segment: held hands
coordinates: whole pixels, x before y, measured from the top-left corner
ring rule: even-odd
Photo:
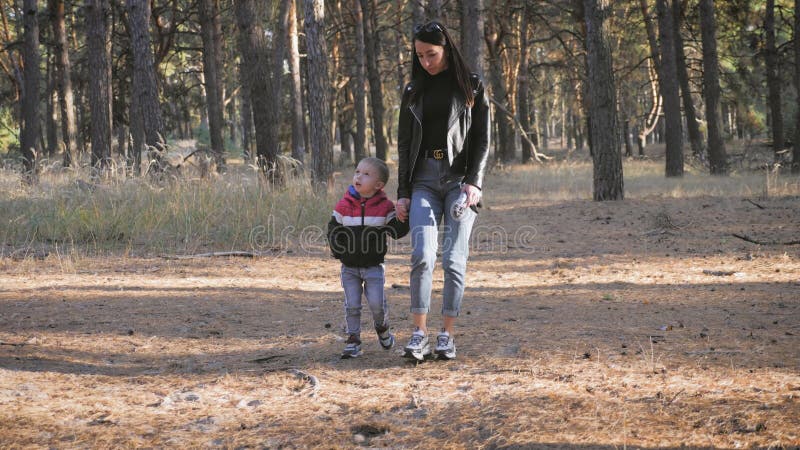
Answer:
[[[410,200],[409,198],[399,198],[396,204],[396,214],[399,221],[404,222],[408,219]]]

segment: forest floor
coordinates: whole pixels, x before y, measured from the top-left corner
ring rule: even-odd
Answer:
[[[400,349],[410,336],[408,273],[410,245],[408,236],[393,246],[387,260],[387,291],[398,347],[382,351],[364,318],[364,357],[341,360],[343,312],[338,266],[319,242],[283,249],[255,259],[229,258],[168,259],[155,256],[0,258],[0,448],[216,447],[233,448],[354,447],[409,448],[735,448],[800,446],[800,245],[779,245],[800,239],[800,182],[791,178],[789,196],[693,195],[670,197],[632,194],[624,201],[599,203],[587,199],[527,198],[501,182],[527,170],[513,167],[488,175],[486,201],[473,236],[464,306],[457,330],[458,359],[415,363],[402,358]],[[438,328],[441,300],[435,295],[430,327]],[[441,294],[441,268],[436,269],[434,290]],[[734,237],[734,233],[770,243],[759,245]]]

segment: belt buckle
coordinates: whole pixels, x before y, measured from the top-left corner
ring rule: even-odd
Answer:
[[[437,149],[435,150],[433,150],[432,154],[434,159],[436,160],[440,160],[444,159],[445,154],[443,149]]]

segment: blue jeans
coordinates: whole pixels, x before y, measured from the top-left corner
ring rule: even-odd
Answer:
[[[436,260],[438,247],[439,226],[443,223],[442,262],[444,280],[442,314],[446,316],[457,317],[460,313],[465,285],[466,264],[469,252],[469,240],[473,224],[477,214],[468,208],[459,222],[450,217],[450,208],[460,195],[460,184],[458,180],[446,180],[443,176],[445,169],[442,162],[430,158],[421,161],[413,183],[409,219],[412,247],[410,284],[411,290],[411,313],[428,314],[430,309],[433,271]]]
[[[362,294],[365,295],[373,317],[374,324],[376,328],[388,327],[388,306],[384,292],[385,275],[384,264],[364,268],[341,265],[341,281],[345,296],[344,304],[347,333],[360,336],[361,324]]]

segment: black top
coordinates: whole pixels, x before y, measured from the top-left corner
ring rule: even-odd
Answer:
[[[422,134],[420,153],[432,158],[432,150],[447,148],[447,124],[451,107],[453,82],[450,69],[447,69],[433,76],[425,74],[423,101]]]

